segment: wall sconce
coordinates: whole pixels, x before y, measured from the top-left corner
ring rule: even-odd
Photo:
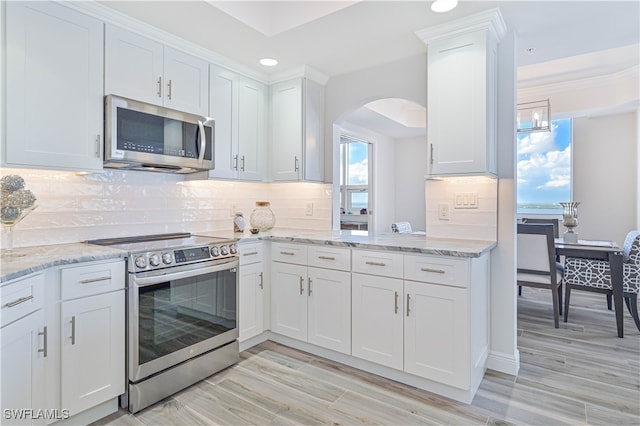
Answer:
[[[550,103],[549,98],[545,100],[521,103],[517,104],[517,133],[524,133],[539,132],[543,131],[547,132],[551,131],[550,108]]]

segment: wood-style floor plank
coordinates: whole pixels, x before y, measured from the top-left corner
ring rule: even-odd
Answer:
[[[453,425],[640,425],[640,333],[625,310],[625,339],[617,338],[614,312],[606,310],[605,296],[577,291],[572,294],[569,321],[556,330],[553,326],[549,292],[541,289],[523,288],[523,295],[518,298],[518,345],[522,367],[517,377],[488,370],[472,404],[463,404],[347,366],[271,342],[265,342],[242,353],[239,363],[132,416],[122,410],[100,421],[95,425],[123,426],[204,424],[213,425],[355,425],[359,424],[410,425],[434,424]]]

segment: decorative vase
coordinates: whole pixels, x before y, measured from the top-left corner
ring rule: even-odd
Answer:
[[[252,229],[256,229],[259,231],[266,231],[270,230],[274,227],[275,223],[275,216],[270,207],[270,202],[264,201],[257,201],[256,206],[250,216],[250,225]]]
[[[11,257],[20,257],[25,255],[23,254],[18,254],[13,249],[13,228],[33,211],[38,206],[34,205],[30,207],[22,210],[19,215],[11,219],[2,218],[0,221],[2,225],[2,252],[0,257],[4,258]]]
[[[578,206],[581,202],[564,202],[560,203],[563,208],[563,225],[568,229],[563,235],[563,239],[565,242],[576,243],[578,242],[578,234],[574,232],[574,228],[576,228],[578,224]]]

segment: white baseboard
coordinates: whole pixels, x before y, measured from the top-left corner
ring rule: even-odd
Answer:
[[[511,354],[495,352],[490,352],[487,359],[486,368],[496,371],[516,376],[518,373],[520,365],[520,359],[518,350],[516,350],[514,355]]]

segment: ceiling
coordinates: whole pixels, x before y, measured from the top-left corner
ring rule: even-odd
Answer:
[[[107,0],[100,3],[215,52],[247,69],[270,78],[293,68],[309,66],[330,78],[339,75],[425,53],[426,46],[415,35],[416,31],[453,20],[491,8],[500,8],[508,29],[513,29],[518,38],[519,84],[533,84],[537,81],[560,81],[578,73],[581,78],[627,69],[638,64],[638,45],[640,41],[640,0],[614,1],[532,1],[520,0],[502,1],[460,0],[457,8],[450,12],[437,14],[430,10],[431,1],[364,0],[360,1],[246,1],[242,0],[122,1]],[[279,60],[278,66],[267,68],[257,62],[262,57],[273,57]],[[370,110],[360,112],[364,121],[368,115],[384,116]]]

